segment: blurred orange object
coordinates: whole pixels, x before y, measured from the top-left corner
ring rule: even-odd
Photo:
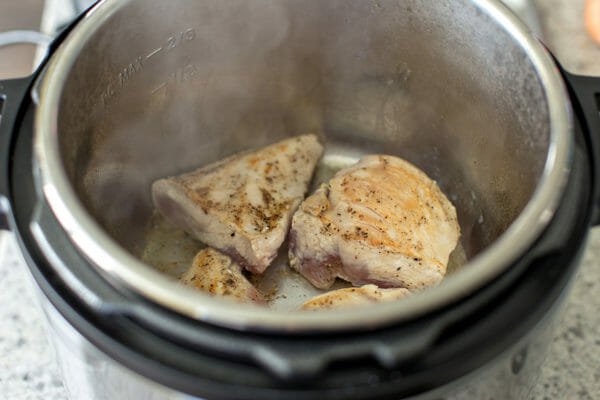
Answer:
[[[591,37],[596,43],[600,44],[600,0],[586,0],[585,11],[585,24],[588,32]]]

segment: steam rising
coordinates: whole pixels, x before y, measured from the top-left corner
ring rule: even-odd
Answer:
[[[273,0],[181,0],[174,2],[131,1],[106,23],[81,53],[65,89],[60,122],[62,152],[68,173],[88,208],[117,240],[137,254],[152,210],[149,187],[155,179],[178,174],[246,149],[259,147],[287,136],[313,132],[325,138],[330,149],[351,148],[362,153],[387,153],[407,158],[436,179],[458,208],[468,257],[476,253],[504,230],[528,201],[543,167],[544,157],[532,158],[531,154],[544,154],[547,147],[547,117],[543,92],[533,84],[524,96],[503,84],[508,78],[521,82],[536,81],[535,73],[509,38],[471,9],[456,5],[421,1]],[[490,43],[496,43],[511,64],[489,56]],[[510,77],[519,62],[523,76]]]

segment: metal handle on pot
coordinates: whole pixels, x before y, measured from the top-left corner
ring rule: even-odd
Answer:
[[[50,45],[52,38],[42,33],[37,31],[23,30],[16,30],[14,31],[9,31],[0,33],[0,47],[22,44],[33,44],[42,46],[46,47]]]
[[[590,158],[592,161],[593,184],[592,193],[595,204],[592,220],[593,225],[600,225],[600,77],[585,76],[572,74],[561,68],[561,72],[567,83],[576,119],[580,125],[585,137],[591,153]]]

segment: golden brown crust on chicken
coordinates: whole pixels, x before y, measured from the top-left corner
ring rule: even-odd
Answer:
[[[303,304],[301,310],[309,310],[313,311],[331,309],[351,308],[361,306],[377,303],[393,301],[404,298],[411,293],[408,289],[402,288],[381,289],[374,285],[370,284],[359,287],[339,289],[314,297]]]
[[[205,248],[196,255],[190,268],[181,276],[180,281],[184,284],[201,290],[215,296],[225,297],[243,303],[265,303],[264,297],[246,278],[242,272],[242,268],[229,257],[211,248]]]
[[[380,155],[366,156],[352,167],[339,171],[333,179],[305,200],[293,218],[290,240],[290,264],[316,286],[325,289],[338,277],[356,284],[373,283],[383,287],[403,287],[413,290],[437,284],[445,274],[449,255],[456,246],[460,233],[455,209],[433,180],[413,165],[396,157]]]
[[[304,197],[316,165],[324,149],[315,135],[304,135],[285,140],[255,151],[236,155],[187,174],[157,181],[152,186],[154,204],[166,218],[199,240],[231,256],[244,267],[255,273],[262,273],[275,257],[287,234],[293,214]]]

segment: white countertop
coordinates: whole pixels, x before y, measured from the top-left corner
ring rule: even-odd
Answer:
[[[43,318],[33,294],[32,280],[11,234],[0,232],[0,287],[0,367],[0,400],[68,400],[55,359],[53,349],[46,338]]]
[[[33,296],[26,270],[11,236],[0,232],[0,247],[5,247],[5,251],[0,250],[0,340],[0,400],[60,400],[67,399],[52,349],[46,340],[41,313]],[[600,229],[594,229],[591,233],[581,269],[568,300],[564,318],[556,332],[554,342],[543,368],[541,379],[535,387],[531,398],[536,400],[573,399],[583,400],[600,398],[600,283]],[[566,68],[573,72],[600,75],[600,47],[592,43],[583,32],[581,19],[583,0],[537,0],[546,42]]]

